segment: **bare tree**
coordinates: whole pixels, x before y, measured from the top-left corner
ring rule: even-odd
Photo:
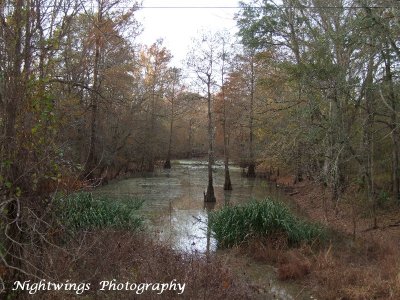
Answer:
[[[213,124],[213,116],[212,95],[216,86],[216,81],[218,54],[218,39],[216,35],[210,32],[206,33],[203,33],[200,38],[194,41],[194,46],[189,54],[188,63],[189,68],[195,73],[197,81],[207,102],[208,130],[208,184],[207,191],[204,195],[205,202],[215,202],[216,200],[214,192],[213,181],[212,166],[214,161],[213,138],[214,127]]]
[[[222,102],[222,122],[224,157],[224,167],[225,177],[224,186],[224,190],[232,190],[232,185],[230,177],[229,168],[229,135],[227,115],[227,100],[225,94],[226,75],[228,71],[228,66],[230,57],[230,53],[228,48],[232,43],[227,32],[218,32],[218,38],[220,42],[219,56],[220,74],[220,95]]]

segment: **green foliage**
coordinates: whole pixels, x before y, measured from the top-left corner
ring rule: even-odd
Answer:
[[[227,206],[216,212],[212,212],[210,216],[209,225],[221,247],[228,247],[239,244],[251,237],[264,236],[285,235],[289,245],[293,246],[303,242],[311,242],[317,239],[323,239],[325,232],[319,225],[308,223],[295,217],[289,209],[284,204],[268,199],[266,199],[260,202],[256,201],[252,201],[245,205],[241,206]]]
[[[141,228],[143,220],[137,213],[143,202],[130,199],[113,200],[105,198],[94,199],[91,193],[87,193],[81,192],[65,197],[60,198],[56,200],[56,214],[60,222],[72,231],[87,230],[98,228],[110,228],[135,230]]]
[[[256,49],[264,47],[274,44],[274,36],[279,30],[281,26],[279,17],[280,13],[275,4],[267,0],[254,0],[249,3],[241,2],[240,1],[241,13],[236,16],[237,24],[239,28],[239,36],[241,37],[243,45],[251,49]],[[263,6],[262,10],[255,6]]]

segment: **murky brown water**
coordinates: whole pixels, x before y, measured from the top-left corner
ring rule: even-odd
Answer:
[[[214,167],[214,186],[217,202],[213,204],[205,206],[203,193],[206,189],[207,183],[207,165],[206,161],[187,160],[173,161],[172,170],[158,170],[150,174],[145,174],[141,177],[127,179],[114,182],[100,188],[95,192],[112,197],[131,197],[144,200],[143,212],[148,220],[148,226],[157,238],[168,243],[177,251],[205,253],[207,251],[217,251],[217,241],[207,233],[208,212],[224,205],[234,205],[247,202],[254,198],[263,199],[268,196],[278,199],[283,197],[282,193],[272,185],[268,184],[263,179],[249,179],[241,176],[242,169],[231,165],[230,170],[233,191],[223,191],[224,177],[223,163],[218,161]],[[293,284],[282,284],[277,282],[273,268],[269,266],[248,262],[243,262],[247,269],[247,273],[251,280],[259,281],[264,290],[264,297],[274,299],[310,299],[309,294],[305,294],[300,287]]]

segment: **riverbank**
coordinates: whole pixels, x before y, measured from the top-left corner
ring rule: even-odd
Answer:
[[[313,291],[318,298],[325,299],[400,299],[400,214],[399,207],[385,202],[385,206],[377,210],[375,216],[369,214],[370,210],[361,199],[362,195],[358,194],[354,189],[349,189],[337,206],[331,202],[329,190],[314,182],[306,180],[296,184],[291,175],[274,179],[275,183],[283,189],[293,207],[310,220],[324,224],[332,233],[329,243],[316,247],[303,246],[296,249],[290,249],[285,245],[279,244],[279,241],[254,241],[241,250],[256,260],[274,265],[279,278],[284,281],[292,281],[302,285]],[[376,216],[378,228],[373,227]]]

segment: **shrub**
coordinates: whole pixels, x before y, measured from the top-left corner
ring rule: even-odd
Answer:
[[[286,236],[289,245],[293,246],[303,242],[311,242],[324,236],[324,231],[320,226],[301,220],[293,215],[287,206],[282,203],[270,200],[269,198],[262,201],[252,201],[242,206],[226,206],[221,209],[210,214],[210,218],[209,225],[221,247],[228,247],[239,244],[251,238],[259,236],[267,236],[282,235]]]
[[[122,199],[118,200],[114,199],[101,198],[95,199],[91,193],[86,193],[82,192],[59,198],[56,201],[56,214],[59,221],[69,229],[73,231],[84,230],[88,230],[100,228],[126,229],[133,230],[140,228],[143,222],[142,218],[136,213],[143,203],[141,201],[130,199]]]

